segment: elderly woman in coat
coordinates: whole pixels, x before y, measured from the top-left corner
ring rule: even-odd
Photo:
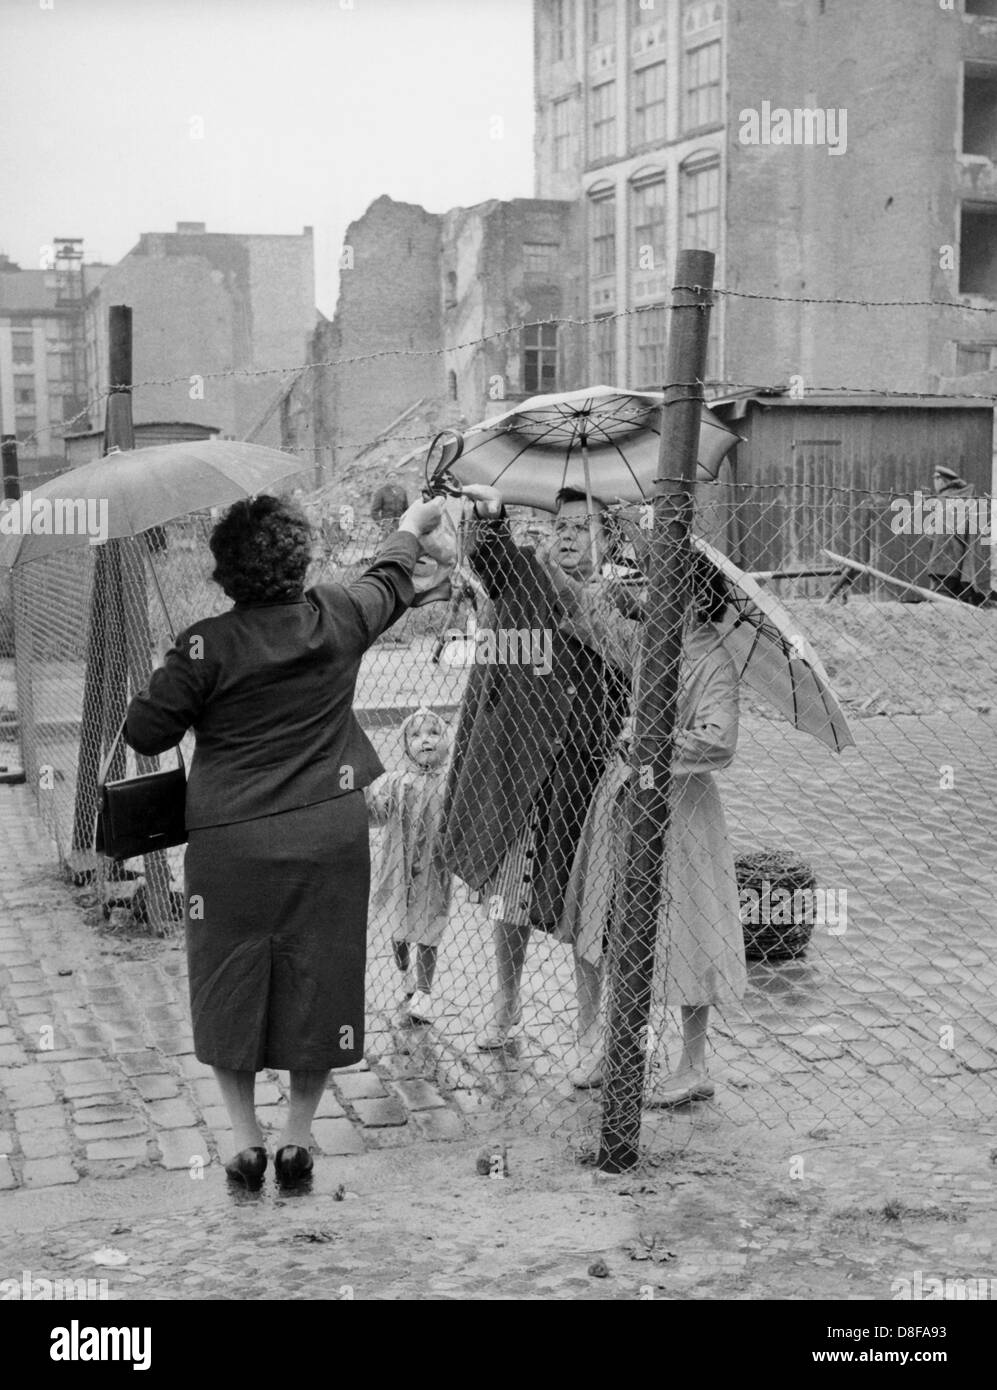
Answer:
[[[694,592],[684,635],[672,776],[671,816],[664,858],[655,960],[653,1010],[660,1016],[669,1005],[681,1007],[683,1044],[679,1065],[653,1090],[646,1103],[668,1106],[714,1095],[706,1060],[710,1007],[737,1004],[746,989],[746,971],[735,867],[720,796],[712,775],[733,760],[738,736],[738,678],[715,624],[721,620],[727,603],[724,581],[704,557],[696,554],[693,565]],[[579,1088],[598,1086],[602,1080],[602,1051],[598,1020],[604,957],[621,887],[625,838],[625,790],[632,774],[627,758],[630,723],[620,741],[619,755],[603,776],[587,816],[569,882],[559,936],[574,946],[578,995],[578,1051],[571,1081]],[[564,625],[598,650],[621,671],[633,671],[639,660],[639,624],[620,615],[605,596],[550,571],[567,616]]]
[[[303,587],[311,555],[312,531],[300,506],[260,495],[232,506],[211,532],[214,577],[235,606],[186,628],[127,712],[126,739],[136,751],[150,756],[174,747],[192,727],[196,745],[187,786],[185,879],[187,956],[196,1057],[213,1067],[239,1151],[225,1167],[232,1181],[259,1188],[268,1159],[254,1105],[255,1074],[266,1067],[290,1071],[290,1102],[274,1163],[278,1182],[291,1186],[311,1172],[310,1127],[330,1069],[348,1067],[363,1058],[365,953],[370,865],[368,821],[363,789],[385,771],[352,711],[362,655],[411,605],[422,539],[440,525],[439,503],[418,503],[409,509],[370,567],[354,583]]]

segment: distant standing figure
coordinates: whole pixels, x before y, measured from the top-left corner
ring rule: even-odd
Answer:
[[[407,492],[396,469],[392,469],[387,472],[385,483],[372,495],[371,515],[383,532],[392,530],[397,524],[398,519],[406,510],[408,506]]]
[[[982,549],[976,536],[970,533],[968,521],[957,529],[945,529],[934,537],[928,564],[930,588],[949,597],[977,606],[987,602],[991,591],[988,556]],[[936,496],[944,502],[976,498],[974,486],[948,468],[938,467],[934,471],[933,485]]]
[[[385,827],[370,908],[384,912],[391,937],[395,962],[404,977],[403,1009],[412,1023],[431,1023],[431,994],[436,968],[439,944],[447,924],[452,896],[453,876],[444,863],[439,841],[450,733],[444,719],[424,707],[407,717],[401,728],[406,766],[379,778],[366,792],[370,821]]]

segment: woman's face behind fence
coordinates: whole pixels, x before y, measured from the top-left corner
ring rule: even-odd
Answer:
[[[595,558],[593,552],[589,520],[589,507],[585,500],[565,500],[560,503],[556,514],[554,542],[551,551],[551,557],[565,572],[585,579],[597,570],[607,549],[607,538],[601,515],[597,508],[594,519],[595,541]]]

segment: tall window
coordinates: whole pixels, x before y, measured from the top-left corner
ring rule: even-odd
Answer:
[[[575,49],[574,40],[574,0],[553,0],[553,55],[556,62],[573,58]]]
[[[613,274],[616,266],[615,216],[615,199],[611,197],[603,197],[590,201],[591,270],[593,276]]]
[[[633,226],[634,240],[633,269],[650,270],[664,267],[666,250],[665,243],[665,183],[663,178],[634,187],[633,193]]]
[[[687,51],[685,57],[685,108],[684,123],[687,131],[719,122],[721,118],[720,40],[716,40]]]
[[[615,17],[616,5],[615,0],[589,0],[589,36],[591,44],[604,44],[612,42],[615,36]]]
[[[597,160],[614,154],[616,141],[616,81],[608,81],[592,89],[590,95],[591,129],[590,160]]]
[[[616,325],[613,317],[599,317],[593,325],[592,359],[592,368],[594,379],[601,384],[610,385],[615,384],[616,376]]]
[[[11,331],[12,349],[12,360],[14,365],[29,365],[33,363],[34,359],[33,343],[34,337],[32,329],[20,330],[15,329]]]
[[[688,167],[682,172],[682,249],[695,249],[717,251],[719,244],[720,194],[720,177],[719,162],[711,162],[704,165]]]
[[[667,309],[661,306],[636,313],[634,317],[635,367],[635,385],[639,388],[659,388],[663,385],[666,367]]]
[[[634,74],[634,143],[639,144],[664,140],[666,133],[666,63],[662,61],[637,70]]]
[[[557,388],[557,367],[558,357],[556,324],[535,324],[524,327],[522,331],[523,371],[523,390],[530,395],[554,392]]]
[[[572,150],[570,114],[571,116],[571,103],[569,97],[553,102],[553,166],[556,173],[570,169]]]

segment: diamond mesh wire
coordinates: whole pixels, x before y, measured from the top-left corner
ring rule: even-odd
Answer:
[[[762,581],[821,657],[848,717],[856,745],[836,754],[735,679],[723,644],[707,631],[687,634],[668,838],[646,1035],[646,1100],[669,1102],[692,1087],[689,1103],[645,1106],[643,1140],[650,1152],[694,1131],[730,1125],[799,1130],[986,1115],[997,1058],[994,947],[993,611],[966,603],[905,602],[912,594],[864,573],[842,588],[848,574],[826,552],[868,559],[889,571],[866,494],[810,486],[793,494],[728,486],[723,498],[699,495],[694,530],[751,570],[790,576]],[[548,555],[549,521],[518,517],[496,542],[466,537],[454,601],[412,610],[367,652],[356,689],[356,709],[388,772],[369,794],[375,891],[369,919],[367,1057],[396,1077],[424,1077],[492,1135],[525,1125],[589,1150],[601,1131],[607,976],[627,862],[629,724],[642,627],[632,552],[619,552],[617,573],[573,590]],[[17,702],[24,767],[66,873],[98,882],[108,903],[142,885],[168,912],[153,929],[170,931],[168,886],[181,892],[183,849],[116,867],[92,851],[97,767],[131,694],[144,684],[168,637],[161,592],[175,630],[228,606],[210,577],[209,515],[196,515],[129,542],[61,554],[13,572]],[[351,516],[324,516],[309,582],[350,583],[377,552],[382,529]],[[445,763],[427,775],[401,734],[439,730],[423,709],[444,721]],[[123,776],[158,765],[122,751],[112,773]]]

